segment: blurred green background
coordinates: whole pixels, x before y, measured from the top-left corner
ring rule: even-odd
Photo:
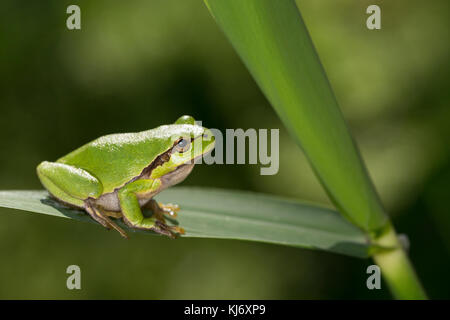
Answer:
[[[103,134],[144,130],[173,121],[183,114],[190,114],[211,128],[280,128],[280,170],[276,176],[260,176],[258,165],[199,165],[183,184],[258,191],[326,203],[327,198],[305,159],[200,0],[60,1],[31,2],[6,0],[0,5],[0,156],[0,189],[41,189],[34,167],[42,160],[54,160],[81,145]],[[410,256],[431,298],[450,298],[450,217],[447,203],[450,184],[450,132],[448,38],[449,1],[445,0],[425,1],[369,1],[297,0],[298,4],[349,124],[385,205],[400,233],[406,233],[411,240]],[[201,239],[167,239],[134,233],[128,242],[96,225],[0,208],[0,298],[53,299],[67,298],[208,299],[299,299],[391,298],[384,282],[381,290],[368,291],[366,287],[366,267],[373,262],[328,253],[250,242]],[[365,10],[370,3],[381,5],[382,30],[370,32],[365,25]],[[82,291],[67,291],[65,269],[72,264],[80,265],[82,274]],[[81,8],[82,30],[70,31],[66,29],[66,7],[77,3]]]

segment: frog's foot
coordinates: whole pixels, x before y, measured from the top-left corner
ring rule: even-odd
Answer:
[[[159,234],[167,236],[173,239],[177,238],[178,234],[184,234],[185,232],[183,228],[176,226],[170,226],[163,222],[153,217],[149,218],[144,218],[139,222],[133,222],[129,221],[124,215],[124,220],[127,225],[131,228],[143,230],[147,230],[152,231]]]
[[[177,217],[177,213],[180,209],[178,205],[169,203],[170,204],[166,204],[158,203],[159,207],[164,211],[164,213],[172,218],[176,218]]]
[[[177,217],[177,213],[180,209],[178,205],[170,204],[166,204],[166,205],[159,203],[153,199],[152,199],[143,207],[148,208],[152,211],[153,215],[155,218],[163,223],[165,223],[165,216],[167,216],[171,218],[175,218]]]
[[[123,216],[122,212],[118,211],[119,212],[106,210],[102,208],[100,208],[100,209],[103,214],[103,215],[117,219],[122,218]]]
[[[149,201],[153,203],[152,208],[152,210],[154,214],[156,219],[157,219],[165,224],[165,216],[167,216],[171,218],[175,218],[177,217],[177,213],[180,209],[178,205],[174,204],[164,204],[157,202],[156,201],[152,199],[153,200]],[[177,226],[168,226],[166,225],[172,233],[179,234],[185,234],[185,230],[181,227]]]
[[[120,233],[122,237],[127,238],[128,238],[126,232],[115,223],[108,218],[108,214],[103,213],[101,209],[97,208],[95,205],[90,202],[87,202],[85,207],[87,211],[92,218],[103,226],[108,229],[112,228],[111,227]]]
[[[183,228],[176,226],[170,226],[157,220],[156,219],[155,225],[158,230],[153,230],[153,231],[167,235],[172,238],[176,238],[178,235],[185,234],[185,230]],[[170,235],[168,234],[169,232],[170,234]]]

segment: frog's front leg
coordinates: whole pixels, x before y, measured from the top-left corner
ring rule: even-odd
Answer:
[[[154,217],[144,217],[140,207],[138,197],[147,194],[155,192],[160,188],[162,182],[158,179],[142,179],[129,183],[118,191],[118,197],[124,220],[130,227],[139,229],[150,230],[170,237],[175,239],[175,232],[177,232],[178,228],[166,225],[165,223]]]

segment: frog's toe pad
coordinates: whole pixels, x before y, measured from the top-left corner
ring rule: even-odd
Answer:
[[[169,203],[167,204],[158,203],[158,205],[162,212],[172,218],[176,218],[177,216],[177,212],[180,211],[180,207],[178,205]]]
[[[184,228],[177,226],[170,226],[169,229],[170,227],[171,231],[182,235],[186,233],[185,232]]]
[[[169,203],[167,204],[158,203],[159,206],[163,209],[167,211],[178,212],[180,209],[180,207],[176,204]]]

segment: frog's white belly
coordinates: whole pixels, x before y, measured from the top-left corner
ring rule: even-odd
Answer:
[[[114,192],[102,195],[101,197],[95,200],[96,205],[97,205],[104,209],[108,211],[112,211],[117,212],[121,211],[121,210],[117,193],[117,191]],[[148,195],[147,194],[145,198],[139,198],[138,200],[141,207],[145,205],[148,201],[150,201],[154,194],[154,193],[150,195]]]

